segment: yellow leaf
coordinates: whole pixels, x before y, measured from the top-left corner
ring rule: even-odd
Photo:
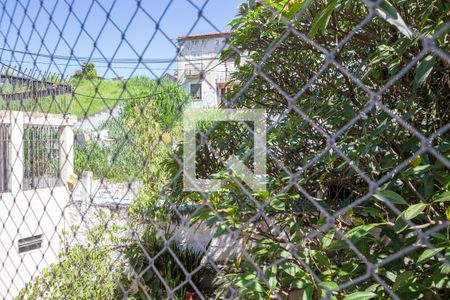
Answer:
[[[301,2],[303,2],[303,0],[289,0],[287,4],[284,9],[284,12],[289,12],[293,7],[295,5]]]
[[[420,165],[421,163],[421,156],[417,156],[411,163],[412,168],[413,167],[416,167]]]
[[[296,14],[299,10],[301,10],[304,5],[305,5],[307,1],[305,0],[289,0],[288,2],[283,9],[283,13],[288,19],[292,19]]]
[[[449,220],[450,222],[450,207],[449,205],[446,209],[446,216],[447,220]]]

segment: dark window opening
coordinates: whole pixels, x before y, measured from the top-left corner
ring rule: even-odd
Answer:
[[[190,94],[193,99],[199,101],[201,100],[202,88],[201,84],[191,84],[190,87]]]

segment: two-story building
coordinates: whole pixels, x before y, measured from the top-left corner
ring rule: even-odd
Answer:
[[[197,108],[216,107],[219,105],[226,91],[230,79],[230,75],[235,69],[234,61],[232,59],[224,60],[221,59],[221,53],[227,46],[228,40],[232,33],[232,31],[209,33],[184,36],[178,38],[178,42],[180,49],[177,67],[177,82],[186,92],[190,94],[193,100],[192,106]]]

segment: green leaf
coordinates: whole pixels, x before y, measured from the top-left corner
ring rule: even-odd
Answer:
[[[434,65],[436,61],[435,57],[431,55],[428,55],[418,64],[415,71],[414,84],[414,89],[415,89],[421,86],[426,80],[431,73]]]
[[[268,283],[271,290],[272,290],[276,287],[277,283],[277,267],[275,264],[273,267],[272,265],[271,271],[269,273]]]
[[[374,194],[374,197],[384,202],[385,200],[378,194],[380,194],[386,198],[391,202],[395,204],[400,204],[407,205],[407,203],[405,199],[402,196],[395,192],[390,190],[382,190],[384,191],[380,191],[376,194]]]
[[[335,8],[337,4],[337,0],[333,0],[328,3],[328,4],[314,19],[312,23],[311,29],[308,35],[309,35],[310,38],[314,38],[315,36],[319,31],[324,32],[326,28],[328,25],[331,15]]]
[[[240,54],[236,54],[235,59],[235,64],[236,66],[240,66],[241,60],[241,56]]]
[[[416,263],[418,265],[432,257],[437,253],[445,249],[445,247],[440,247],[442,248],[428,249],[424,250],[420,256],[419,257]]]
[[[269,199],[270,195],[269,191],[259,191],[253,194],[256,196],[257,196],[261,197],[263,200],[267,201]]]
[[[353,243],[355,243],[361,239],[363,237],[367,235],[370,231],[371,230],[377,226],[379,224],[368,224],[366,225],[361,225],[351,229],[344,235],[348,238],[350,238]]]
[[[327,249],[329,247],[333,240],[334,234],[335,233],[334,230],[331,230],[325,234],[322,239],[322,249]]]
[[[344,299],[345,300],[360,300],[369,299],[377,296],[376,294],[372,292],[362,291],[360,292],[355,292],[346,296]]]
[[[450,201],[450,191],[446,191],[448,192],[445,192],[439,195],[433,202],[445,202]]]
[[[322,286],[324,288],[329,290],[330,291],[338,291],[339,289],[339,285],[337,283],[329,281],[324,281],[319,285]]]
[[[397,232],[395,233],[399,233],[406,229],[408,226],[408,225],[404,220],[404,219],[399,216],[396,220],[395,224],[394,225],[394,230]]]
[[[297,273],[301,271],[301,268],[297,265],[291,262],[285,262],[282,266],[281,270],[282,270],[292,277],[295,277]]]
[[[419,175],[424,173],[430,170],[431,168],[432,170],[432,166],[428,164],[427,165],[423,165],[419,166],[413,168],[413,172],[415,175]]]
[[[230,232],[228,231],[230,230],[226,224],[220,224],[217,229],[214,235],[215,238],[219,237]]]
[[[402,34],[409,38],[410,38],[414,35],[413,34],[397,11],[395,7],[389,2],[387,0],[383,0],[376,9],[377,14],[386,21],[397,28]],[[374,0],[372,0],[372,2],[377,2]]]
[[[393,286],[393,290],[396,291],[403,287],[407,283],[411,276],[413,276],[414,273],[411,271],[410,270],[403,272],[399,273],[396,278]]]
[[[310,286],[309,286],[304,289],[303,298],[303,300],[312,300],[313,298],[313,288]]]
[[[306,0],[289,0],[287,5],[286,6],[283,10],[283,15],[289,20],[295,17],[296,15],[303,7],[308,1]],[[308,3],[308,6],[312,4],[313,0]]]
[[[271,201],[270,206],[276,210],[281,211],[285,211],[285,203],[282,201],[278,199],[274,199],[276,200]]]
[[[409,207],[408,209],[404,211],[403,216],[408,220],[410,220],[414,218],[424,211],[427,206],[427,205],[423,203],[419,203]]]
[[[190,220],[190,224],[193,224],[200,220],[203,220],[210,216],[211,212],[209,209],[199,209],[193,214]]]

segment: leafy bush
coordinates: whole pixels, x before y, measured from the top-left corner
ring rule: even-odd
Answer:
[[[142,210],[146,214],[151,213],[147,210],[160,206],[158,204],[163,196],[161,192],[172,179],[173,170],[168,168],[167,162],[171,161],[174,147],[181,141],[181,111],[188,103],[189,99],[185,91],[169,80],[158,82],[145,77],[137,77],[131,79],[127,84],[130,93],[137,95],[134,99],[128,102],[124,110],[124,121],[130,132],[135,138],[133,148],[135,155],[140,158],[143,163],[140,178],[143,184],[143,190],[135,204],[135,210]],[[160,213],[161,218],[166,213]]]
[[[82,69],[75,72],[76,73],[72,76],[75,78],[86,79],[90,80],[99,78],[98,77],[97,72],[95,69],[95,65],[94,63],[86,62],[82,64]]]
[[[93,139],[87,142],[84,148],[80,143],[75,145],[75,171],[79,176],[84,171],[93,171],[94,177],[114,182],[123,182],[128,183],[139,179],[140,173],[142,169],[140,159],[133,150],[133,145],[134,141],[132,136],[129,132],[124,123],[123,117],[121,116],[116,118],[112,118],[103,124],[100,129],[107,129],[109,141],[100,141]]]
[[[430,152],[422,151],[421,139],[389,115],[387,108],[402,118],[425,136],[432,136],[441,127],[441,133],[435,135],[431,147],[443,156],[447,164],[450,156],[450,136],[444,128],[450,121],[448,66],[444,60],[430,53],[422,58],[417,65],[391,84],[389,80],[422,51],[421,40],[412,36],[406,25],[429,36],[435,34],[448,20],[449,4],[445,1],[402,1],[393,5],[383,0],[385,20],[379,16],[371,20],[334,53],[335,59],[369,89],[376,91],[386,87],[380,99],[371,99],[367,92],[333,65],[326,65],[326,56],[306,41],[291,33],[281,40],[288,28],[278,14],[292,20],[295,29],[306,34],[324,48],[333,49],[367,16],[368,10],[363,1],[313,1],[307,6],[305,16],[297,21],[291,18],[305,5],[306,1],[264,0],[271,9],[255,1],[249,1],[241,6],[241,15],[231,23],[235,30],[230,43],[248,56],[244,62],[231,48],[224,53],[224,57],[234,56],[240,66],[235,75],[234,89],[227,97],[239,96],[233,108],[266,108],[270,130],[268,134],[268,191],[251,195],[245,184],[222,170],[214,174],[225,182],[220,192],[208,194],[208,203],[193,216],[193,220],[217,227],[216,237],[230,233],[240,233],[243,246],[255,262],[251,264],[243,253],[238,253],[234,260],[225,264],[220,293],[226,293],[231,288],[238,288],[241,299],[264,299],[298,290],[303,293],[304,299],[321,298],[328,292],[337,298],[387,298],[391,296],[382,284],[388,285],[400,298],[449,298],[450,253],[449,228],[437,228],[449,219],[450,176],[444,163]],[[214,155],[204,152],[197,174],[210,174],[210,167],[236,153],[244,153],[253,146],[237,136],[229,126],[219,124],[207,138]],[[205,203],[201,194],[181,194],[181,181],[173,171],[174,183],[168,188],[170,201]],[[450,47],[446,32],[435,40],[435,45],[449,53]],[[255,76],[255,63],[266,57],[268,49],[274,51],[262,65],[261,70],[266,76]],[[426,247],[418,234],[418,229],[435,231],[427,234],[427,242],[433,245],[435,250]],[[375,182],[380,186],[374,196],[371,187]],[[389,260],[406,248],[403,256]],[[376,265],[376,270],[368,269],[367,262]],[[177,162],[172,160],[172,170],[177,171]],[[294,98],[289,103],[286,94]],[[180,158],[182,151],[180,146],[177,153]],[[336,137],[334,146],[331,137]]]
[[[204,255],[202,251],[179,245],[175,242],[169,242],[167,248],[165,248],[165,240],[170,240],[170,234],[166,232],[164,239],[158,235],[153,225],[151,225],[145,229],[143,234],[139,241],[135,241],[130,247],[125,250],[125,255],[129,260],[130,264],[133,269],[132,276],[134,280],[130,290],[134,292],[130,295],[138,299],[163,299],[169,297],[168,291],[165,284],[172,290],[176,289],[173,298],[176,299],[185,299],[186,292],[194,293],[198,289],[205,296],[211,296],[213,291],[213,283],[215,275],[215,271],[209,264],[202,262]],[[190,283],[185,272],[192,275]],[[191,285],[191,281],[194,284],[195,288]]]
[[[123,292],[120,288],[120,283],[125,284],[126,280],[123,265],[111,257],[111,249],[108,245],[110,239],[109,235],[111,232],[105,230],[105,225],[101,225],[92,229],[88,235],[88,240],[86,244],[70,244],[74,237],[66,233],[63,242],[62,248],[59,254],[59,262],[51,265],[43,270],[40,274],[25,286],[20,293],[17,299],[118,299],[123,297]],[[77,232],[74,228],[73,232]]]

